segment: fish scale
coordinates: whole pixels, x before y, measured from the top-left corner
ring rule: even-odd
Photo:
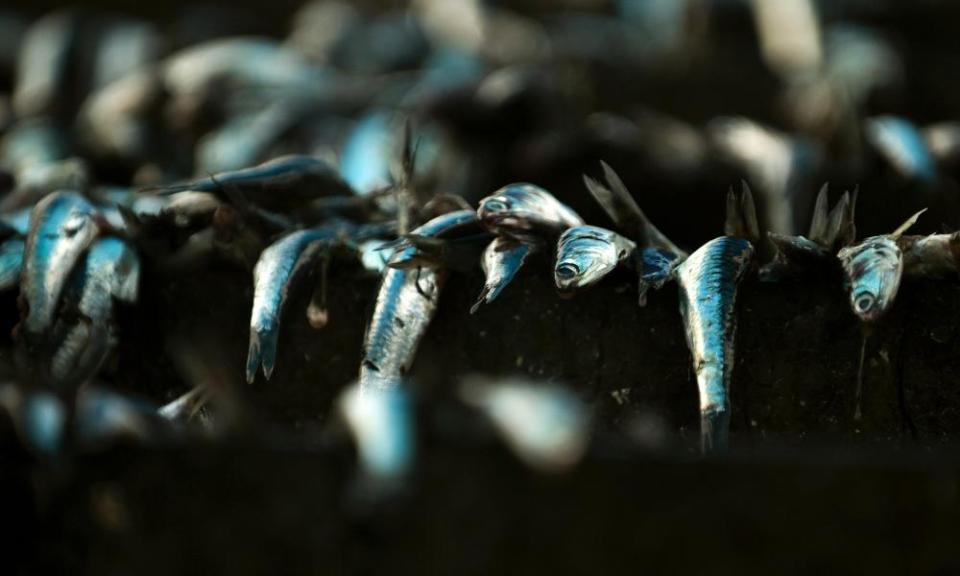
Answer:
[[[735,331],[735,304],[738,284],[753,255],[753,248],[749,241],[740,238],[720,237],[709,242],[691,255],[677,270],[677,278],[680,285],[680,304],[688,346],[693,356],[693,363],[697,376],[700,397],[701,431],[705,451],[715,448],[722,448],[726,446],[729,421],[729,401],[728,392],[733,364],[733,343]]]

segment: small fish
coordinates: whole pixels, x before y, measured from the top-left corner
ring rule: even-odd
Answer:
[[[16,237],[7,240],[0,245],[0,291],[6,291],[11,289],[18,285],[20,280],[23,264],[25,244],[22,238]]]
[[[392,128],[391,115],[384,111],[375,111],[366,115],[357,122],[343,147],[340,164],[340,170],[347,183],[362,196],[393,185],[391,166],[397,144]]]
[[[85,445],[93,445],[123,439],[131,439],[142,441],[155,437],[161,423],[156,414],[156,408],[148,403],[137,399],[131,398],[98,386],[91,386],[81,389],[76,399],[75,423],[78,440]]]
[[[303,230],[287,235],[264,250],[254,268],[254,300],[251,318],[250,339],[246,371],[247,382],[252,383],[261,365],[265,378],[270,380],[275,366],[282,310],[291,286],[299,274],[309,269],[323,249],[344,236],[349,230],[343,225],[330,225],[313,229]]]
[[[954,277],[960,272],[960,231],[948,234],[934,234],[926,236],[902,236],[897,243],[903,254],[903,277],[935,278]]]
[[[57,192],[46,197],[35,206],[31,215],[31,228],[26,240],[21,288],[23,327],[27,333],[38,335],[51,326],[62,293],[71,273],[100,231],[95,208],[83,197],[73,192]]]
[[[511,236],[521,240],[549,236],[557,236],[570,227],[583,225],[585,223],[579,215],[544,189],[532,184],[518,183],[505,186],[487,197],[481,200],[477,213],[480,221],[495,234]]]
[[[485,274],[485,284],[477,300],[470,309],[471,314],[475,313],[483,303],[491,303],[513,279],[518,271],[522,268],[528,255],[538,248],[534,245],[516,240],[508,237],[500,236],[489,243],[483,254],[481,265]]]
[[[680,289],[680,308],[684,323],[687,343],[692,355],[700,393],[701,435],[704,453],[726,449],[728,436],[730,403],[728,396],[734,364],[734,342],[736,327],[735,306],[738,285],[752,259],[754,248],[748,240],[740,238],[720,237],[709,242],[693,253],[678,268],[676,274]]]
[[[420,341],[425,333],[436,310],[440,291],[446,278],[447,268],[441,261],[420,260],[424,264],[417,267],[401,268],[389,265],[384,271],[373,314],[364,341],[364,352],[360,370],[360,385],[362,390],[394,387],[412,365]],[[458,229],[477,219],[460,212],[454,212],[439,216],[412,231],[411,236],[432,239],[444,236],[449,230]],[[394,255],[412,250],[416,254],[417,247],[401,243],[395,248]],[[397,259],[392,256],[390,262]]]
[[[579,462],[588,446],[590,417],[587,410],[579,399],[566,388],[517,380],[487,383],[480,380],[467,380],[461,388],[460,395],[464,402],[480,410],[493,425],[503,439],[523,462],[535,469],[545,472],[561,472],[569,469]]]
[[[568,229],[562,234],[558,243],[554,277],[557,288],[562,293],[570,293],[596,284],[619,265],[629,261],[637,247],[635,243],[612,231],[597,227],[584,225]]]
[[[276,158],[250,168],[220,173],[212,176],[185,183],[147,188],[143,191],[171,194],[188,190],[221,194],[238,193],[255,204],[269,206],[287,206],[291,203],[304,202],[325,196],[351,196],[355,193],[330,164],[319,158],[303,155],[289,155]]]
[[[8,415],[21,442],[29,449],[45,457],[54,457],[60,450],[66,426],[67,416],[65,408],[59,398],[51,392],[42,390],[32,391],[25,391],[12,384],[5,384],[0,390],[0,406]]]
[[[394,245],[394,249],[387,263],[389,267],[397,269],[414,269],[425,266],[432,267],[454,265],[469,259],[471,254],[475,254],[475,244],[490,238],[483,231],[475,210],[465,209],[445,213],[432,219],[399,239]]]
[[[865,127],[866,138],[893,166],[903,176],[930,183],[935,182],[937,178],[936,162],[923,136],[915,125],[909,120],[893,116],[878,116],[867,120]]]
[[[52,115],[65,110],[71,98],[70,69],[73,62],[79,36],[81,14],[79,10],[63,9],[48,14],[37,20],[31,25],[23,39],[19,54],[13,101],[14,110],[18,118]]]
[[[339,410],[355,441],[361,470],[368,479],[381,482],[400,481],[411,471],[414,462],[416,445],[415,426],[412,402],[404,388],[398,384],[380,389],[371,389],[356,385],[351,386],[342,393],[338,402]]]
[[[855,245],[842,248],[837,255],[843,270],[851,307],[855,315],[864,323],[871,324],[880,319],[892,305],[896,297],[904,270],[903,254],[898,244],[903,233],[913,225],[925,209],[913,216],[891,234],[868,238]]]
[[[136,252],[124,241],[114,237],[108,237],[96,241],[90,248],[83,264],[76,269],[68,290],[64,292],[63,307],[79,315],[72,321],[63,320],[66,334],[60,341],[50,363],[50,377],[55,385],[62,387],[84,382],[95,375],[109,355],[116,340],[114,320],[115,316],[114,307],[116,301],[132,304],[136,302],[139,294],[140,262]],[[66,318],[75,318],[67,313]]]

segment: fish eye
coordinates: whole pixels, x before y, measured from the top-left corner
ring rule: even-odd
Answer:
[[[484,209],[488,211],[497,212],[506,211],[509,207],[505,201],[499,200],[489,200],[484,203]]]
[[[73,214],[62,224],[62,229],[65,234],[71,237],[81,230],[86,222],[86,217],[81,214]]]
[[[580,274],[580,269],[576,264],[565,262],[558,265],[556,269],[556,274],[558,278],[566,280],[573,278]]]
[[[876,299],[872,294],[865,292],[856,296],[854,303],[855,309],[861,313],[869,311],[874,306]]]

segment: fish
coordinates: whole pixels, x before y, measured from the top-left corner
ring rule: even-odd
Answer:
[[[61,191],[47,196],[36,205],[31,214],[31,228],[26,239],[20,297],[22,322],[22,328],[27,334],[38,335],[45,331],[53,322],[60,298],[73,270],[81,260],[83,254],[100,232],[96,210],[85,198],[75,192]]]
[[[310,268],[322,250],[346,235],[350,229],[343,225],[330,225],[321,227],[293,232],[271,245],[262,252],[254,269],[254,302],[251,316],[250,337],[246,369],[247,383],[252,383],[261,367],[266,380],[270,379],[275,368],[282,310],[292,285],[300,274]]]
[[[402,480],[412,469],[415,457],[416,443],[415,425],[412,402],[403,386],[398,383],[392,386],[376,389],[365,388],[356,384],[349,387],[341,394],[337,404],[340,412],[356,444],[360,468],[365,477],[374,481],[387,482]]]
[[[904,118],[893,116],[879,116],[867,119],[864,127],[866,139],[902,176],[932,184],[937,178],[936,162],[922,134],[912,122]]]
[[[62,312],[65,336],[59,341],[50,363],[50,376],[53,383],[61,388],[84,382],[97,373],[109,355],[116,341],[115,326],[115,301],[134,305],[138,299],[140,280],[140,261],[136,252],[124,241],[115,237],[106,237],[98,240],[91,246],[82,265],[75,270],[68,289],[64,294],[62,306],[68,313]]]
[[[411,367],[419,344],[436,311],[438,298],[447,274],[447,269],[442,260],[419,260],[422,264],[415,267],[398,267],[388,265],[384,270],[373,313],[365,335],[359,380],[361,390],[390,388],[396,386]],[[457,229],[476,221],[476,215],[463,214],[470,211],[457,211],[438,216],[412,231],[411,236],[432,239],[444,236],[448,231]],[[399,254],[416,253],[418,247],[402,243],[395,247],[389,263],[400,259]]]
[[[489,243],[483,254],[481,265],[485,274],[485,284],[477,300],[470,309],[471,314],[476,313],[482,303],[488,304],[495,300],[507,285],[512,281],[516,274],[522,267],[530,253],[538,249],[533,244],[521,242],[509,237],[499,236]]]
[[[503,187],[481,200],[476,214],[483,225],[496,234],[510,236],[522,240],[535,240],[545,236],[558,236],[568,228],[585,224],[582,218],[572,209],[559,201],[547,191],[535,185],[526,183],[514,183]]]
[[[44,390],[25,391],[12,384],[5,384],[0,389],[0,408],[7,413],[22,444],[37,453],[48,458],[56,455],[61,448],[67,421],[67,412],[62,402],[54,393]]]
[[[687,344],[691,352],[700,396],[701,432],[702,447],[705,454],[727,448],[730,417],[729,391],[734,363],[734,343],[736,328],[735,306],[738,286],[753,257],[754,249],[748,239],[723,236],[710,241],[692,254],[677,268],[676,275],[680,290],[680,309],[684,324]]]
[[[585,406],[569,389],[559,386],[516,379],[488,382],[473,377],[462,384],[459,396],[466,404],[479,410],[495,428],[501,437],[520,459],[532,468],[549,473],[565,472],[581,460],[588,447],[590,416]]]
[[[99,386],[89,386],[80,390],[76,398],[75,415],[75,427],[78,440],[85,445],[95,445],[126,438],[141,441],[149,440],[156,437],[162,427],[162,423],[156,414],[156,408],[147,402],[120,394]]]
[[[459,266],[466,260],[468,266],[475,262],[476,248],[477,243],[483,243],[491,237],[485,233],[475,211],[471,209],[463,209],[444,213],[405,235],[393,244],[393,250],[387,262],[387,266],[397,269],[414,269],[426,266]]]
[[[956,277],[960,270],[960,232],[945,234],[933,234],[925,236],[902,236],[897,243],[903,254],[903,277],[908,278],[933,278]]]
[[[22,41],[17,64],[17,76],[14,84],[13,105],[16,117],[21,118],[55,115],[69,106],[71,95],[69,74],[78,42],[80,28],[81,12],[74,9],[62,9],[48,14],[38,19],[31,25]]]
[[[2,164],[14,173],[16,186],[0,200],[0,210],[7,212],[32,206],[44,196],[59,189],[85,190],[90,180],[89,168],[82,159],[70,156],[69,137],[68,133],[49,119],[39,118],[19,121],[5,138],[2,153]]]
[[[556,286],[563,295],[594,285],[618,266],[629,261],[632,257],[637,247],[636,243],[612,231],[594,226],[585,225],[567,229],[561,236],[557,246],[556,263],[554,269],[554,278]]]
[[[18,237],[13,237],[0,244],[0,291],[6,291],[16,287],[19,283],[23,266],[25,243],[23,239]]]
[[[158,113],[163,100],[164,88],[159,70],[149,66],[120,77],[90,94],[85,100],[78,113],[77,122],[80,127],[78,135],[85,147],[98,156],[110,158],[131,165],[146,161],[151,152],[155,152],[157,138],[151,121]]]
[[[323,159],[306,155],[287,155],[275,158],[250,168],[219,173],[209,177],[183,183],[145,188],[141,191],[168,194],[187,191],[211,192],[219,195],[237,193],[255,204],[274,207],[285,207],[291,203],[305,202],[326,196],[353,196],[354,192],[333,167]]]
[[[898,244],[903,233],[913,225],[925,209],[912,216],[891,234],[869,237],[855,245],[845,247],[837,253],[842,268],[851,308],[858,319],[865,324],[872,324],[879,320],[889,309],[895,300],[902,279],[904,267],[903,253]]]
[[[389,187],[394,183],[391,170],[391,162],[397,145],[395,136],[392,130],[391,115],[384,111],[374,111],[364,116],[352,129],[343,147],[340,163],[340,170],[347,183],[361,195],[367,195],[375,191]]]

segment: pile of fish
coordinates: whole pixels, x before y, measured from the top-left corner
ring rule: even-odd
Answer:
[[[606,67],[657,76],[668,64],[691,61],[706,48],[698,24],[730,8],[719,2],[591,3],[544,18],[471,0],[416,0],[409,8],[366,12],[343,2],[317,0],[301,9],[286,40],[247,36],[193,38],[184,46],[152,23],[130,18],[97,18],[82,8],[60,10],[32,22],[0,12],[0,75],[7,75],[11,92],[0,94],[0,288],[17,306],[2,313],[16,317],[0,403],[25,445],[52,458],[70,444],[119,435],[144,440],[176,436],[193,427],[208,435],[229,427],[228,401],[203,384],[163,407],[113,390],[108,384],[120,341],[136,336],[121,330],[117,318],[137,306],[143,282],[171,283],[217,261],[249,273],[254,289],[245,372],[248,384],[266,385],[288,340],[282,319],[301,312],[318,331],[328,323],[327,286],[337,275],[334,256],[355,259],[381,279],[357,368],[357,384],[344,392],[338,404],[341,421],[353,432],[362,468],[374,478],[401,479],[412,466],[415,424],[410,371],[449,275],[482,269],[486,281],[466,317],[494,304],[534,255],[550,260],[559,297],[606,287],[601,281],[619,267],[636,276],[639,307],[674,282],[699,393],[703,451],[719,452],[728,446],[739,284],[750,275],[771,283],[842,273],[853,315],[864,325],[864,340],[893,304],[902,279],[959,276],[960,233],[907,235],[923,212],[890,216],[906,222],[884,234],[857,238],[857,206],[884,204],[866,187],[834,195],[822,181],[832,173],[857,182],[878,168],[936,211],[938,221],[960,224],[945,194],[960,155],[960,124],[945,122],[920,128],[904,117],[864,115],[870,95],[901,83],[904,64],[883,34],[840,22],[822,30],[810,3],[797,0],[790,15],[760,1],[751,4],[763,60],[780,81],[790,131],[737,116],[718,116],[701,127],[644,107],[622,112],[622,104],[585,93],[584,81]],[[577,462],[589,438],[589,410],[566,389],[512,380],[464,382],[460,401],[481,412],[526,463],[559,470]],[[703,196],[670,198],[725,232],[714,238],[706,230],[663,232],[643,211],[659,195],[644,181],[618,175],[631,167],[622,158],[637,158],[662,181],[693,182],[726,209],[725,219],[690,206]],[[307,310],[290,310],[289,294],[306,282],[314,291]],[[547,183],[537,176],[567,172],[570,164],[601,172]],[[787,52],[776,41],[784,26],[793,27],[795,45]]]

